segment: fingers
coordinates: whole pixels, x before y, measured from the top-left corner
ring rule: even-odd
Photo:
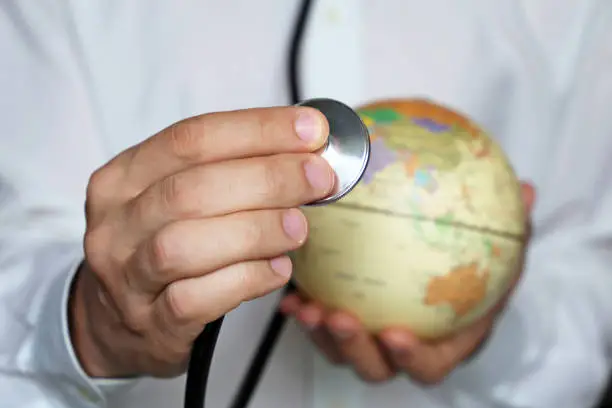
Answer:
[[[409,332],[399,329],[388,329],[381,333],[379,337],[382,343],[388,351],[393,365],[399,370],[407,373],[415,380],[427,384],[434,384],[440,382],[454,370],[458,365],[471,356],[487,337],[491,329],[491,323],[490,319],[484,319],[473,326],[449,338],[433,342],[420,341]]]
[[[140,238],[176,219],[210,217],[228,214],[240,211],[273,208],[286,208],[299,206],[311,201],[325,197],[333,189],[335,177],[333,170],[322,157],[312,154],[302,155],[283,155],[237,160],[197,167],[173,175],[151,186],[132,202],[126,213],[126,220],[140,229]]]
[[[485,341],[492,329],[493,315],[488,316],[461,332],[451,337],[433,342],[422,341],[408,331],[401,329],[387,329],[378,336],[373,336],[366,332],[358,321],[350,315],[342,312],[334,312],[326,316],[322,308],[312,303],[302,303],[296,295],[290,295],[281,302],[281,309],[285,314],[295,316],[301,325],[305,327],[313,341],[324,355],[333,363],[349,364],[362,379],[369,382],[380,382],[390,379],[399,371],[405,372],[416,381],[426,384],[438,383],[451,373],[455,367],[470,357]]]
[[[313,303],[309,303],[303,302],[297,294],[291,293],[281,300],[279,307],[282,313],[287,316],[293,316],[305,331],[312,341],[326,358],[334,364],[339,364],[343,362],[342,358],[334,343],[333,339],[329,333],[323,325],[324,321],[324,309]]]
[[[332,363],[349,364],[362,379],[369,382],[380,382],[390,379],[399,371],[406,373],[416,381],[426,384],[439,383],[460,364],[471,357],[485,342],[492,330],[496,312],[493,311],[473,325],[450,337],[434,341],[420,340],[408,331],[403,329],[387,329],[377,336],[373,336],[365,331],[357,319],[346,313],[334,311],[326,316],[323,308],[311,302],[302,302],[297,295],[293,294],[286,297],[281,303],[281,309],[285,314],[294,316],[307,331],[315,344]]]
[[[306,239],[308,232],[307,220],[301,211],[296,208],[286,210],[268,210],[244,212],[214,218],[186,220],[169,224],[147,239],[137,250],[126,273],[132,289],[138,291],[155,295],[171,282],[206,274],[234,263],[272,258],[298,248]]]
[[[326,320],[326,325],[329,331],[335,340],[338,349],[343,360],[351,363],[356,373],[366,381],[373,382],[378,382],[386,380],[394,375],[393,369],[388,365],[386,360],[374,337],[368,333],[357,319],[343,312],[333,312]]]
[[[294,317],[305,330],[313,342],[331,363],[338,364],[350,364],[361,378],[370,382],[378,382],[390,378],[394,373],[388,364],[376,340],[366,332],[358,320],[346,313],[340,312],[333,312],[327,315],[321,306],[311,302],[302,302],[297,294],[291,294],[284,298],[280,305],[281,311],[285,314]]]
[[[204,324],[214,320],[246,301],[265,295],[281,287],[287,283],[291,275],[292,267],[290,259],[285,255],[271,260],[259,260],[234,264],[207,275],[176,281],[171,284],[157,297],[153,307],[156,324],[161,332],[167,327],[179,332],[180,336],[193,338],[200,332]]]
[[[323,114],[316,109],[305,107],[280,107],[272,108],[253,109],[206,114],[188,119],[177,123],[117,157],[112,163],[121,168],[123,174],[131,188],[136,194],[154,182],[194,165],[236,159],[282,153],[312,152],[323,145],[329,132],[328,124]]]
[[[325,326],[325,313],[323,308],[313,303],[305,303],[296,315],[296,318],[307,331],[309,336],[313,342],[330,362],[334,364],[340,364],[346,362],[334,339]]]

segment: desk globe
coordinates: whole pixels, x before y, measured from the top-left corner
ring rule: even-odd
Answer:
[[[389,327],[404,327],[423,338],[436,338],[451,334],[481,317],[503,297],[518,271],[526,230],[526,216],[519,182],[501,147],[470,119],[446,107],[427,100],[414,99],[385,101],[362,106],[356,110],[370,131],[371,149],[370,161],[361,181],[349,194],[334,204],[304,208],[310,227],[309,238],[303,247],[293,253],[294,281],[301,293],[331,309],[348,311],[360,319],[372,334]]]

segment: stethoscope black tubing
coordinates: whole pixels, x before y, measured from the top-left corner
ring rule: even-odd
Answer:
[[[187,373],[184,402],[184,408],[205,408],[207,384],[216,344],[225,316],[221,316],[216,320],[206,325],[203,331],[196,339],[193,344]],[[231,404],[231,408],[246,408],[260,380],[262,373],[286,322],[286,317],[277,309],[274,313],[261,340],[249,367]],[[288,63],[288,77],[290,97],[292,104],[298,104],[301,100],[299,81],[299,54],[306,23],[311,9],[312,0],[302,0],[290,44]],[[286,294],[294,289],[291,281],[284,290]]]

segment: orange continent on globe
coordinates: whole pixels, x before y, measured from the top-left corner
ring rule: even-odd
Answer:
[[[295,266],[294,281],[302,293],[330,308],[352,312],[373,333],[389,327],[404,327],[425,338],[435,338],[450,334],[482,317],[504,296],[518,271],[526,232],[526,218],[519,181],[500,146],[479,126],[466,116],[428,100],[409,99],[384,101],[359,107],[357,111],[370,132],[371,154],[367,169],[360,183],[340,201],[329,205],[304,209],[310,225],[310,235],[304,246],[292,254]]]

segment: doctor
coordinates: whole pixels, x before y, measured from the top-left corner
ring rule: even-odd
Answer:
[[[319,114],[308,109],[263,107],[291,104],[286,83],[287,47],[300,2],[283,0],[177,1],[73,1],[40,2],[8,0],[0,4],[0,340],[0,393],[4,407],[79,407],[162,408],[182,405],[185,364],[191,342],[205,323],[229,311],[214,359],[208,408],[227,406],[279,295],[276,290],[288,281],[292,266],[282,254],[302,244],[308,233],[297,206],[325,195],[331,187],[332,170],[312,153],[323,141],[327,124]],[[389,363],[349,316],[323,317],[327,312],[287,297],[282,308],[297,319],[285,332],[251,406],[255,408],[485,407],[594,408],[610,373],[612,229],[612,160],[612,80],[612,5],[603,0],[501,1],[323,0],[313,2],[302,40],[299,82],[303,98],[327,95],[355,106],[381,98],[427,96],[465,112],[491,131],[504,147],[520,177],[534,185],[539,195],[533,213],[534,232],[522,279],[501,316],[491,316],[449,342],[436,346],[421,344],[403,331],[382,339],[386,354],[395,346],[401,352]],[[533,201],[533,189],[525,188],[527,205]]]

